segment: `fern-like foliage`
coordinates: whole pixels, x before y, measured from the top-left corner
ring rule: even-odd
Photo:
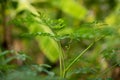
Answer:
[[[119,67],[120,65],[120,59],[119,58],[120,54],[119,50],[120,50],[119,48],[110,48],[112,49],[107,49],[102,52],[104,59],[105,57],[108,62],[109,60],[110,65],[115,65],[116,63]]]

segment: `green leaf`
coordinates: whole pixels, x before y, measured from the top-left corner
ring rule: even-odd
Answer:
[[[27,10],[34,14],[35,15],[39,15],[36,9],[31,5],[32,1],[24,0],[18,0],[18,6],[16,10],[18,12],[22,11],[23,10]]]
[[[76,18],[80,19],[84,19],[87,13],[87,11],[83,6],[72,0],[51,0],[52,2],[52,4],[56,6],[64,12]]]
[[[58,45],[56,40],[48,36],[37,36],[36,39],[38,42],[41,49],[48,59],[52,62],[56,62],[58,60],[59,56],[60,53],[61,55],[61,51]],[[49,27],[38,23],[36,24],[32,24],[32,26],[30,28],[30,32],[35,33],[40,32],[44,32],[49,33],[54,35],[54,34]]]

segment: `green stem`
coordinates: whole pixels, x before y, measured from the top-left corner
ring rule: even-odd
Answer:
[[[92,47],[94,43],[105,37],[105,35],[103,35],[103,36],[97,39],[93,42],[84,50],[71,62],[67,67],[67,68],[64,69],[63,76],[65,79],[67,72],[76,61],[85,53],[88,49]]]
[[[83,51],[72,61],[64,71],[63,76],[65,77],[67,72],[71,67],[82,55],[90,48],[91,48],[91,47],[94,43],[95,42],[92,43]]]
[[[63,74],[65,69],[64,62],[64,58],[63,51],[61,47],[60,42],[58,40],[58,44],[60,48],[59,60],[60,64],[60,76],[63,77]]]
[[[60,76],[62,76],[62,60],[60,55],[59,54],[59,58],[60,70]]]

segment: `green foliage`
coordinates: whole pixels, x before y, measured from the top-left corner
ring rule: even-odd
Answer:
[[[89,24],[89,26],[95,26],[95,28],[93,27],[87,28],[89,27],[83,27],[79,29],[78,29],[72,33],[71,34],[67,34],[59,35],[55,32],[56,30],[59,31],[62,29],[64,29],[64,25],[65,25],[62,19],[56,20],[52,20],[49,18],[43,15],[42,14],[39,21],[39,17],[36,16],[36,20],[32,15],[28,14],[29,15],[29,18],[27,18],[28,16],[26,16],[25,21],[23,17],[22,20],[22,21],[26,23],[25,24],[27,23],[27,25],[31,26],[30,31],[30,33],[28,33],[22,34],[22,37],[28,37],[30,36],[34,38],[35,36],[36,38],[40,42],[40,46],[41,48],[48,58],[49,59],[54,62],[55,61],[57,60],[59,55],[62,54],[60,47],[56,42],[63,39],[64,40],[69,39],[67,38],[74,40],[86,39],[90,39],[94,42],[96,42],[100,39],[104,37],[109,36],[116,34],[115,29],[111,27],[105,27],[103,26],[108,26],[103,23],[98,23],[100,22]],[[81,55],[85,53],[93,44],[91,44],[90,47],[86,48],[84,52],[83,50],[83,53],[79,53],[81,54],[73,60],[65,69],[65,73],[63,69],[63,75],[65,76],[67,71],[68,71],[71,66],[81,57]],[[18,24],[19,22],[21,23],[18,19]],[[32,25],[29,24],[32,22]],[[51,31],[52,29],[53,31],[53,32]],[[30,19],[30,23],[29,21]],[[64,65],[63,63],[62,65]],[[51,49],[52,48],[54,49]]]
[[[0,53],[0,59],[1,61],[0,66],[0,70],[5,71],[16,68],[18,66],[10,64],[9,64],[11,61],[16,59],[19,60],[25,61],[27,59],[32,59],[25,54],[26,53],[21,52],[17,52],[13,50],[7,50],[5,51]],[[12,56],[6,59],[5,60],[6,55],[12,55],[15,54],[15,56]]]
[[[53,22],[53,21],[50,22],[49,20],[45,20],[43,16],[40,18],[36,16],[36,17],[31,14],[31,13],[27,11],[26,15],[27,14],[26,16],[25,14],[26,18],[21,17],[18,19],[17,20],[13,20],[13,23],[16,25],[21,25],[23,23],[26,25],[24,26],[29,26],[29,31],[31,35],[32,32],[32,35],[43,35],[41,36],[37,36],[36,39],[38,42],[40,47],[43,52],[48,58],[51,62],[56,62],[58,59],[59,54],[61,54],[61,52],[59,48],[61,46],[58,46],[57,41],[56,41],[50,37],[47,36],[51,36],[48,34],[54,35],[54,34],[50,28],[48,28],[52,26],[55,30],[55,28],[57,29],[60,29],[65,26],[62,25],[63,21],[59,19],[60,20],[56,21],[55,25]],[[37,17],[37,21],[36,19]],[[53,26],[57,26],[55,27]],[[44,37],[45,36],[47,37]]]
[[[106,59],[107,60],[109,61],[111,65],[117,64],[120,65],[120,59],[118,58],[120,54],[119,52],[119,48],[115,48],[117,49],[111,48],[113,49],[107,49],[102,52],[103,55]]]
[[[87,50],[93,46],[93,43],[98,41],[98,40],[102,38],[103,39],[104,37],[114,35],[119,33],[115,32],[115,28],[109,27],[105,27],[108,25],[101,25],[101,23],[95,23],[89,24],[89,25],[90,26],[95,26],[95,27],[85,27],[87,24],[88,23],[83,24],[84,27],[80,28],[74,31],[73,33],[69,34],[57,34],[58,30],[60,33],[61,29],[64,30],[65,24],[62,19],[56,20],[51,20],[51,19],[47,17],[42,15],[41,17],[37,16],[34,16],[28,12],[26,14],[24,13],[25,14],[25,18],[21,17],[14,19],[12,23],[13,23],[17,26],[20,26],[23,22],[24,26],[29,26],[29,33],[25,33],[27,32],[21,34],[21,37],[27,37],[36,38],[36,39],[39,43],[39,47],[40,45],[41,49],[45,54],[48,58],[50,60],[53,62],[59,59],[58,58],[60,55],[61,57],[61,59],[64,60],[63,57],[62,51],[59,44],[59,41],[68,39],[76,41],[77,40],[79,41],[85,39],[91,40],[92,43],[82,52],[78,54],[78,56],[73,59],[66,67],[63,61],[61,65],[60,63],[62,69],[60,70],[62,70],[61,75],[62,73],[62,77],[66,77],[67,73],[72,66],[73,66],[75,62],[79,60],[82,55],[83,57],[83,55]],[[54,73],[49,71],[42,67],[37,66],[39,65],[34,65],[31,67],[34,67],[37,71],[38,72],[44,72],[48,74],[46,75],[54,76]],[[88,69],[82,68],[84,69],[77,70],[77,72],[72,71],[72,74],[80,74],[91,73],[91,69],[89,67]],[[11,73],[11,77],[12,76],[16,76],[10,79],[12,80],[13,79],[20,74],[22,74],[18,71],[13,74],[13,75]],[[37,77],[34,74],[38,75],[37,74],[33,72],[30,72],[33,74],[28,75],[28,78],[31,76],[31,80],[35,77]],[[104,54],[105,58],[107,55],[113,59],[114,56],[111,54],[112,55],[107,54]],[[12,57],[6,61],[8,62],[17,57],[15,56],[16,57]],[[1,54],[1,56],[2,56],[10,52],[6,51]],[[22,79],[27,79],[27,77],[25,78],[24,77],[28,74],[24,74],[21,78]],[[24,73],[28,72],[27,70],[26,72],[22,72]],[[21,56],[22,59],[24,57],[22,56]],[[10,80],[9,76],[8,77]],[[20,58],[20,56],[18,57]],[[18,75],[15,75],[16,74]]]
[[[7,73],[6,78],[5,76],[4,80],[17,80],[15,79],[24,80],[54,80],[61,79],[59,77],[55,77],[53,72],[48,71],[46,68],[50,68],[50,66],[45,64],[41,65],[30,65],[24,66],[17,70],[12,71],[14,70],[12,70],[8,72]],[[48,76],[44,76],[47,74],[48,74]],[[62,78],[61,80],[63,80]]]
[[[41,19],[40,23],[46,25],[52,29],[53,31],[57,31],[57,32],[62,29],[65,28],[66,24],[65,26],[65,23],[63,19],[54,20],[52,19],[47,15],[46,15],[43,13],[40,14],[40,19]]]
[[[78,0],[78,2],[73,0],[41,0],[37,2],[37,0],[33,0],[29,1],[25,0],[15,0],[15,1],[8,2],[11,3],[12,9],[10,7],[10,11],[14,10],[14,12],[10,14],[10,21],[6,24],[10,26],[12,25],[13,26],[12,33],[13,42],[17,39],[21,40],[22,43],[25,50],[22,50],[26,52],[29,51],[28,55],[32,53],[32,57],[36,58],[37,53],[44,53],[45,57],[44,58],[44,64],[38,65],[40,64],[36,64],[37,60],[33,62],[31,58],[21,51],[17,51],[11,50],[0,51],[0,80],[40,80],[75,80],[79,79],[88,80],[112,80],[112,78],[106,78],[111,76],[107,73],[111,73],[110,71],[116,66],[120,66],[119,51],[119,29],[119,18],[117,22],[118,23],[109,23],[109,19],[108,18],[108,22],[94,20],[90,22],[85,18],[91,16],[91,14],[86,15],[91,10],[88,10],[80,4],[77,3],[80,2],[84,0]],[[10,64],[11,61],[17,59],[23,61],[23,65],[21,66]],[[98,16],[99,9],[96,6],[95,8],[93,17]],[[42,9],[40,6],[38,9],[34,6],[41,4],[42,4]],[[34,45],[31,49],[30,47],[32,46],[30,42],[31,40],[35,46]],[[47,12],[42,13],[43,8],[47,10]],[[47,65],[48,64],[57,65],[55,66],[56,67]],[[6,58],[7,55],[13,55],[15,56],[11,56]],[[0,21],[2,24],[1,14],[0,16]],[[1,25],[0,26],[0,32],[2,32]],[[0,39],[1,44],[2,44],[2,40],[5,41],[3,40],[5,39]],[[59,60],[59,65],[58,65],[57,61]],[[110,68],[107,68],[109,64]],[[9,12],[9,10],[7,14],[11,13]],[[25,42],[23,41],[28,40]],[[20,42],[19,44],[16,45],[20,45]],[[39,12],[40,9],[40,14]],[[28,61],[29,63],[26,62]]]

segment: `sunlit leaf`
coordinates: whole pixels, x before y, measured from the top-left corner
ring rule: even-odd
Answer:
[[[52,2],[52,4],[56,6],[64,12],[76,18],[80,19],[84,19],[87,13],[87,11],[83,6],[72,0],[51,0]]]
[[[18,0],[18,7],[16,11],[19,12],[23,10],[28,10],[32,13],[36,15],[38,15],[38,12],[37,11],[31,4],[32,1],[24,0]]]

